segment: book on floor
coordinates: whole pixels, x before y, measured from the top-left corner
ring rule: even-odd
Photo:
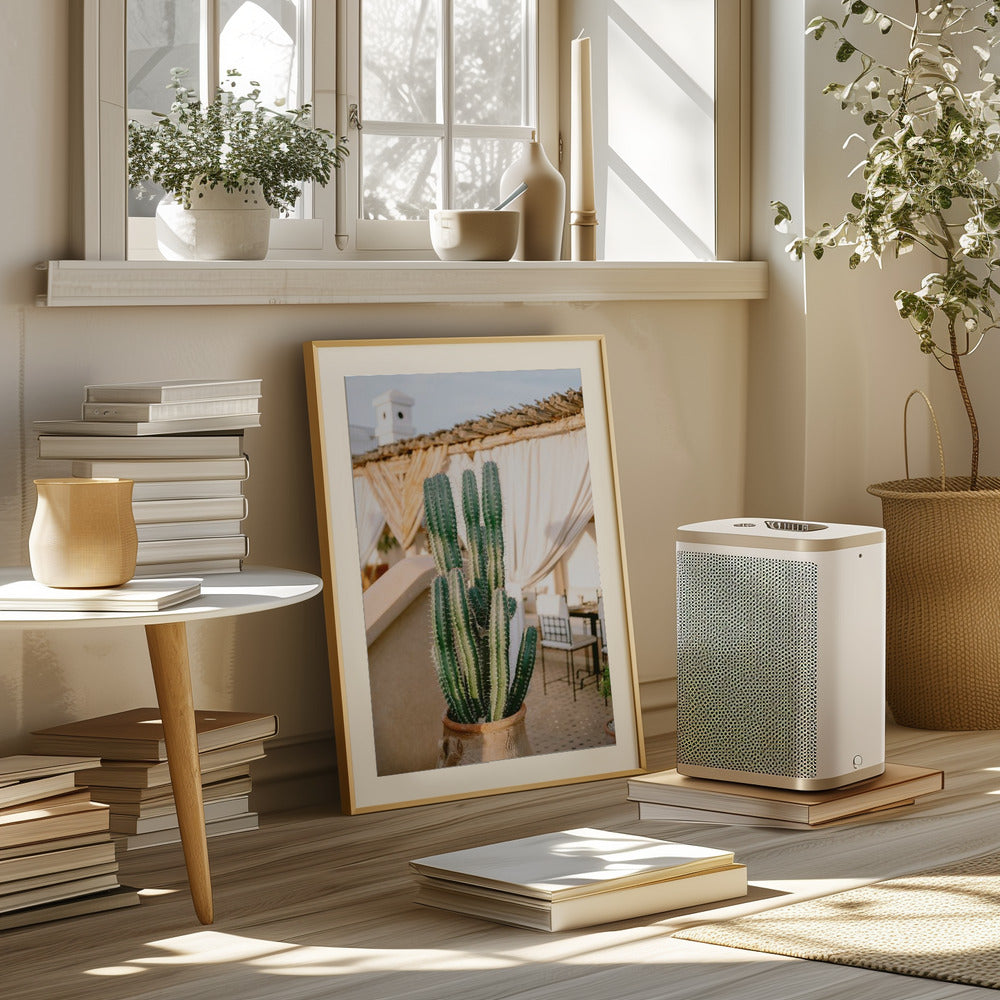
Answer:
[[[134,709],[46,728],[32,733],[32,742],[37,752],[56,753],[60,751],[95,754],[109,760],[166,762],[166,744],[159,709],[146,707]],[[274,736],[277,731],[277,718],[272,714],[197,709],[194,713],[199,753]]]
[[[72,811],[66,812],[60,811],[49,813],[44,810],[26,809],[22,815],[11,814],[0,817],[0,848],[14,847],[29,844],[36,844],[60,838],[108,831],[109,811],[106,805],[92,803],[88,801]]]
[[[38,458],[48,460],[154,459],[189,458],[224,458],[237,457],[243,454],[244,439],[242,434],[215,435],[209,434],[165,435],[134,437],[95,435],[46,435],[38,436]]]
[[[81,415],[84,421],[113,421],[152,422],[185,419],[254,414],[259,412],[259,397],[239,397],[167,403],[84,402]]]
[[[118,884],[115,888],[38,905],[23,908],[0,914],[0,930],[9,929],[54,921],[79,916],[139,905],[141,900],[136,889]]]
[[[551,930],[566,929],[731,898],[746,893],[746,868],[735,863],[732,851],[587,828],[582,828],[498,843],[412,860],[409,867],[419,877],[417,901],[507,922]]]
[[[0,862],[77,848],[111,843],[106,819],[103,826],[85,833],[56,836],[44,841],[35,841],[15,842],[7,846],[0,847]]]
[[[197,597],[201,591],[201,580],[173,578],[152,580],[131,580],[117,587],[99,588],[50,588],[34,580],[22,580],[0,585],[0,610],[106,611],[125,611],[144,612],[160,610],[178,605]]]
[[[100,841],[83,845],[39,851],[36,846],[31,853],[0,859],[0,883],[7,883],[54,873],[69,873],[86,868],[115,862],[115,848],[109,836]]]
[[[84,387],[84,402],[116,402],[163,403],[247,396],[260,396],[262,392],[262,378],[245,379],[205,380],[177,379],[88,385]]]
[[[92,801],[107,803],[119,813],[128,813],[136,815],[154,815],[160,810],[167,811],[175,809],[172,787],[169,783],[139,788],[122,786],[87,784]],[[249,763],[222,769],[226,777],[217,778],[218,771],[207,771],[203,773],[202,790],[203,802],[235,795],[248,794],[252,787]]]
[[[0,778],[4,781],[19,782],[56,774],[73,773],[100,765],[100,758],[95,756],[46,755],[30,754],[22,754],[0,758]]]
[[[158,459],[136,459],[74,460],[71,467],[72,475],[79,478],[120,478],[132,480],[136,483],[154,481],[236,480],[241,481],[248,479],[250,473],[249,458],[245,455],[226,458]]]
[[[108,861],[67,870],[56,870],[30,875],[17,879],[0,881],[0,913],[5,909],[13,909],[17,905],[34,905],[44,899],[25,900],[24,894],[37,891],[53,891],[53,887],[78,882],[83,879],[103,878],[105,884],[98,886],[91,885],[90,889],[98,889],[110,888],[117,884],[117,877],[109,881],[106,876],[117,874],[119,867],[116,857]],[[109,847],[114,851],[114,845],[110,842]]]
[[[679,775],[674,769],[628,778],[628,798],[634,801],[703,809],[716,812],[782,819],[811,825],[843,817],[933,792],[944,787],[944,773],[938,769],[888,762],[883,774],[840,788],[818,791],[798,791]]]
[[[178,828],[172,827],[168,829],[141,833],[132,835],[113,833],[112,837],[119,852],[135,850],[181,842],[180,832]],[[205,823],[206,837],[211,838],[236,833],[253,831],[259,829],[259,818],[257,812],[248,812],[237,816],[210,821]]]
[[[224,415],[153,421],[96,421],[77,419],[35,420],[32,425],[34,432],[39,434],[121,436],[128,437],[168,434],[173,435],[214,431],[234,431],[260,426],[260,413]]]
[[[176,808],[170,809],[156,815],[142,816],[119,812],[115,805],[110,805],[109,828],[112,833],[138,834],[178,828],[178,819]],[[209,822],[249,814],[249,795],[240,795],[232,797],[202,802],[206,822]]]
[[[103,787],[150,790],[155,790],[157,794],[162,794],[163,790],[170,787],[169,762],[128,761],[106,760],[87,777],[81,776],[77,781],[77,785],[88,785],[91,781]],[[203,785],[208,782],[243,776],[249,773],[249,763],[265,756],[262,740],[258,740],[199,753],[199,761]]]

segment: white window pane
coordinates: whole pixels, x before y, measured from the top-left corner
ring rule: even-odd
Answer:
[[[523,101],[524,73],[524,41],[522,0],[455,0],[453,10],[455,81],[454,114],[456,122],[463,124],[485,124],[518,125],[527,123]]]
[[[219,68],[222,78],[230,68],[239,71],[242,76],[238,90],[245,93],[251,80],[260,82],[262,103],[268,107],[297,107],[303,102],[299,86],[298,54],[295,41],[298,31],[299,4],[288,0],[221,0],[219,7],[221,29],[219,41]]]
[[[453,180],[454,190],[453,207],[461,209],[484,209],[493,208],[499,200],[499,187],[502,174],[518,154],[522,143],[509,140],[485,139],[455,139],[454,144],[454,169]]]
[[[362,167],[363,171],[362,218],[376,220],[406,220],[427,219],[429,210],[438,204],[438,192],[440,184],[439,139],[418,137],[366,135],[362,133]]]
[[[437,77],[440,11],[440,0],[361,0],[362,63],[361,78],[362,102],[365,117],[372,120],[427,123],[439,121],[439,98]]]

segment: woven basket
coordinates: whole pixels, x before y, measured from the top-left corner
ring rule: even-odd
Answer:
[[[939,478],[913,478],[871,485],[867,491],[881,499],[887,549],[886,678],[887,699],[896,721],[902,725],[935,730],[1000,729],[1000,477],[979,477],[976,490],[971,490],[969,477],[946,477],[938,432],[942,474]],[[904,454],[906,447],[904,406]]]

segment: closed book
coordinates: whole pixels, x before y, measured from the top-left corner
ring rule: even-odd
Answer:
[[[421,878],[417,887],[416,902],[497,922],[553,932],[564,931],[744,897],[747,892],[747,869],[744,865],[732,864],[720,868],[629,886],[596,890],[564,899],[547,900],[434,878]]]
[[[720,812],[760,816],[812,824],[855,814],[861,811],[939,790],[944,787],[944,775],[940,770],[896,763],[886,763],[884,774],[840,788],[820,791],[797,791],[679,775],[674,769],[628,779],[628,798],[635,801],[694,807]]]
[[[189,601],[201,593],[201,580],[172,578],[154,580],[132,580],[116,587],[102,588],[49,588],[33,580],[21,580],[0,586],[0,610],[107,611],[122,611],[145,612],[160,610]]]
[[[121,834],[112,834],[119,850],[129,851],[168,844],[179,843],[181,839],[179,829],[174,828],[131,835]],[[242,815],[208,822],[205,826],[207,838],[256,830],[260,827],[258,813],[250,812]]]
[[[110,834],[107,828],[106,816],[102,828],[84,833],[56,836],[44,841],[18,842],[0,848],[0,862],[4,861],[99,844],[111,843]]]
[[[697,823],[715,825],[760,828],[803,830],[820,830],[857,821],[872,814],[885,812],[913,804],[915,800],[910,798],[864,810],[858,813],[819,823],[806,823],[789,820],[729,813],[678,806],[672,806],[646,802],[638,802],[638,819],[647,821]]]
[[[242,479],[235,478],[219,480],[189,480],[134,482],[133,491],[133,513],[137,521],[146,520],[164,520],[163,512],[156,512],[143,516],[143,509],[140,505],[152,502],[208,500],[213,499],[218,500],[227,499],[232,504],[242,500],[245,509],[244,488]]]
[[[96,767],[100,762],[99,757],[85,756],[21,754],[0,758],[0,778],[5,780],[20,781],[38,778],[49,775],[71,773],[89,768]]]
[[[148,436],[140,438],[97,435],[41,435],[38,439],[38,459],[58,460],[145,459],[188,458],[218,458],[237,457],[243,453],[243,434],[216,435],[190,434]]]
[[[141,403],[85,402],[82,406],[82,418],[86,421],[153,421],[251,414],[259,412],[259,397],[238,397],[233,398],[167,403]]]
[[[154,791],[158,795],[171,788],[168,762],[122,761],[109,760],[102,763],[92,779],[103,787]],[[198,754],[203,783],[240,776],[246,773],[250,762],[265,757],[262,739]],[[78,782],[82,783],[82,775]]]
[[[181,480],[216,480],[223,479],[246,480],[249,475],[249,459],[244,455],[229,458],[161,459],[114,459],[72,462],[72,476],[82,478],[113,478],[130,479],[136,482]]]
[[[108,806],[88,803],[71,812],[60,812],[49,815],[30,816],[16,821],[9,819],[0,823],[0,849],[17,845],[35,844],[60,838],[108,831]]]
[[[78,916],[140,905],[140,897],[134,888],[119,885],[108,890],[20,909],[0,914],[0,930],[33,925]]]
[[[133,486],[133,515],[137,525],[168,522],[183,522],[201,520],[235,519],[241,520],[247,516],[247,500],[241,494],[241,484],[236,482],[236,493],[231,496],[213,496],[171,499],[150,499],[146,501],[136,501],[134,496],[135,488]],[[150,486],[155,484],[135,484]]]
[[[88,385],[84,387],[85,402],[132,402],[161,403],[245,396],[261,396],[262,379],[200,380],[181,379]]]
[[[136,528],[139,542],[233,536],[240,534],[241,520],[201,520],[199,521],[182,521],[159,523],[137,524]]]
[[[116,807],[110,807],[109,828],[112,833],[136,834],[178,828],[178,820],[176,809],[149,816],[139,816],[116,812]],[[243,795],[230,798],[204,802],[203,806],[206,823],[249,813],[249,796]]]
[[[32,742],[38,751],[55,753],[61,750],[99,754],[101,758],[119,761],[162,762],[167,760],[164,731],[158,708],[143,707],[94,718],[76,721],[32,732]],[[277,731],[277,717],[270,714],[195,709],[194,717],[199,753],[274,736]],[[98,772],[91,772],[96,781]]]
[[[43,817],[61,815],[80,811],[90,805],[90,796],[86,789],[74,787],[70,790],[31,802],[12,805],[0,809],[0,827],[24,822]]]
[[[117,872],[88,876],[11,894],[0,896],[0,912],[6,912],[112,889],[119,885]]]
[[[242,559],[249,555],[249,542],[247,536],[242,534],[228,536],[187,538],[144,541],[138,543],[136,560],[138,569],[150,564],[164,564],[196,560],[227,559]]]
[[[138,565],[136,571],[136,578],[158,578],[168,575],[179,574],[203,577],[205,576],[241,572],[243,560],[236,558],[221,558],[217,559],[194,560],[182,562],[156,563]]]
[[[7,882],[58,872],[70,872],[90,866],[107,864],[115,861],[115,849],[110,837],[101,842],[40,852],[34,852],[17,857],[0,859],[0,881]]]
[[[114,857],[108,861],[67,870],[65,869],[29,875],[19,879],[0,881],[0,912],[5,908],[8,899],[27,892],[81,879],[115,874],[118,870],[118,863]],[[114,851],[113,842],[105,846]]]
[[[601,889],[610,889],[660,880],[731,865],[734,861],[733,851],[663,841],[652,838],[587,828],[582,828],[519,839],[412,860],[409,867],[417,874],[514,893],[548,901],[582,895]]]
[[[92,801],[107,803],[114,815],[155,816],[177,811],[171,785],[140,789],[90,785],[88,789]],[[252,784],[248,766],[242,776],[225,780],[202,783],[202,796],[205,803],[251,793]],[[206,777],[211,777],[210,771]]]
[[[43,420],[33,421],[33,430],[38,434],[89,435],[134,437],[166,434],[170,435],[204,432],[242,430],[260,425],[260,413],[253,414],[225,415],[154,421],[88,421],[75,419]]]
[[[14,783],[0,787],[0,808],[8,808],[21,804],[34,802],[75,788],[75,774],[72,771]]]

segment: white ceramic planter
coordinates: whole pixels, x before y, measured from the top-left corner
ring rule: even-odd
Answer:
[[[201,184],[192,190],[191,208],[187,209],[170,193],[160,200],[156,212],[156,233],[159,252],[167,260],[258,260],[265,259],[268,249],[271,208],[264,199],[259,184],[249,190],[228,192],[219,184],[214,189]]]

